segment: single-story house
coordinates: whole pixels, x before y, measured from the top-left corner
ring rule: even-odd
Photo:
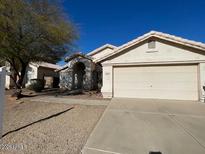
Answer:
[[[186,100],[204,100],[205,92],[204,93],[205,79],[205,44],[189,40],[179,37],[160,32],[152,31],[118,47],[108,44],[105,45],[83,56],[79,54],[72,57],[68,57],[67,60],[68,64],[60,70],[60,88],[75,89],[81,88],[90,89],[95,89],[99,84],[104,98],[120,97],[129,98],[146,98],[163,99]]]
[[[27,86],[30,84],[30,80],[33,79],[44,79],[46,81],[45,86],[46,87],[50,88],[54,87],[58,87],[59,81],[59,73],[54,70],[56,70],[61,68],[60,66],[55,64],[44,62],[41,62],[37,63],[30,63],[28,67],[27,68],[26,74],[24,80],[24,85]],[[15,86],[13,81],[9,75],[6,75],[6,88],[9,89]],[[11,71],[9,65],[7,65],[7,71],[9,72]]]

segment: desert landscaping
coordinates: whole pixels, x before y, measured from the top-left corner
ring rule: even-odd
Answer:
[[[10,95],[6,95],[6,100],[4,112],[4,116],[3,137],[1,141],[1,147],[0,153],[9,154],[20,154],[24,153],[28,154],[33,153],[42,153],[46,154],[53,153],[57,153],[78,154],[81,150],[86,141],[105,109],[105,106],[100,105],[74,105],[58,103],[34,102],[26,100],[16,100],[10,97]]]

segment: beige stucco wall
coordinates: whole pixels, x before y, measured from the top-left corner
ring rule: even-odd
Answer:
[[[205,95],[205,93],[203,89],[203,86],[205,86],[205,63],[200,63],[199,66],[199,71],[198,69],[199,73],[199,84],[200,90],[199,88],[200,94],[199,92],[200,96],[200,100],[203,101],[204,101]]]
[[[42,76],[58,77],[59,77],[59,73],[54,71],[56,70],[55,69],[40,67],[36,66],[38,65],[29,64],[29,66],[27,68],[27,72],[24,78],[24,85],[27,87],[30,83],[30,79],[37,79],[37,78],[41,79],[44,77]],[[14,86],[13,80],[11,79],[9,75],[6,75],[6,78],[5,87],[9,89],[10,87]],[[7,69],[9,73],[10,70],[10,67],[8,65]]]
[[[10,76],[10,64],[8,63],[6,63],[5,67],[6,65],[6,73],[7,71],[5,81],[5,87],[6,89],[10,89],[10,87],[14,86],[14,83]]]
[[[204,51],[200,51],[182,46],[177,46],[176,44],[168,43],[157,39],[156,44],[156,48],[154,49],[148,49],[148,45],[147,42],[145,42],[137,46],[131,48],[124,51],[119,54],[112,57],[103,62],[102,61],[103,69],[103,85],[102,92],[104,97],[112,97],[112,93],[113,93],[112,89],[113,80],[112,75],[113,77],[113,66],[138,65],[142,65],[171,64],[177,64],[184,63],[197,64],[199,67],[198,73],[199,79],[199,86],[200,86],[199,90],[200,98],[198,99],[203,99],[204,93],[203,89],[203,85],[205,85],[205,53]]]
[[[112,98],[112,85],[113,87],[112,79],[113,77],[112,76],[113,72],[112,74],[113,67],[111,66],[103,66],[103,85],[101,91],[103,95],[103,97],[108,98]]]
[[[93,55],[91,56],[95,59],[93,60],[98,59],[99,59],[113,52],[113,49],[112,49],[108,47],[104,49]]]
[[[163,62],[184,61],[188,61],[205,60],[205,56],[201,54],[204,52],[199,53],[199,51],[192,49],[185,48],[181,47],[173,46],[173,44],[165,44],[167,43],[157,41],[156,44],[156,48],[154,49],[148,49],[148,47],[147,43],[145,43],[132,49],[125,50],[125,52],[121,55],[116,56],[118,57],[113,57],[109,62],[109,60],[104,62],[103,64],[110,63],[114,64],[115,63],[138,63],[143,62],[141,63],[152,62]]]
[[[11,79],[9,75],[6,75],[5,83],[5,87],[6,89],[10,89],[10,87]]]
[[[31,64],[29,64],[29,66],[28,73],[29,71],[32,75],[33,80],[34,79],[37,78],[38,71],[38,67]]]
[[[28,68],[27,69],[27,73],[25,78],[26,88],[30,83],[30,79],[43,79],[44,76],[51,77],[59,77],[59,76],[58,72],[55,72],[55,70],[50,68],[38,67],[31,64],[30,64]]]
[[[38,74],[38,67],[31,64],[29,64],[29,66],[27,68],[27,72],[24,79],[24,83],[26,87],[30,84],[30,79],[36,79]]]

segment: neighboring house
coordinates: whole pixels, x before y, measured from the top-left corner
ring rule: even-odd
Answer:
[[[181,38],[176,36],[154,31],[148,33],[118,47],[113,46],[108,44],[97,49],[87,54],[86,56],[89,61],[90,65],[85,64],[85,58],[79,55],[67,60],[68,63],[61,73],[60,87],[64,87],[64,84],[68,82],[64,79],[70,79],[70,88],[84,88],[84,84],[88,81],[91,86],[90,89],[94,88],[96,83],[103,82],[101,92],[105,98],[119,97],[130,98],[146,98],[163,99],[186,100],[204,100],[205,93],[204,92],[203,86],[205,86],[205,44]],[[96,66],[100,67],[103,69],[98,68],[97,74],[102,76],[96,79]],[[66,77],[65,73],[62,79],[62,72],[69,72],[71,73]],[[76,72],[76,67],[80,68],[81,74]],[[81,86],[76,86],[77,84],[81,84]],[[83,75],[87,74],[87,78]],[[78,78],[79,74],[82,77]]]
[[[45,86],[50,88],[55,87],[57,87],[59,83],[59,73],[54,70],[60,69],[60,65],[59,67],[58,65],[44,62],[40,62],[38,63],[33,63],[29,64],[28,69],[27,67],[27,72],[24,79],[24,85],[27,86],[30,84],[30,80],[33,79],[44,79],[46,81]],[[6,88],[10,89],[10,88],[14,87],[14,85],[13,81],[8,74],[6,77]],[[11,67],[7,66],[7,70],[11,69],[9,68]]]

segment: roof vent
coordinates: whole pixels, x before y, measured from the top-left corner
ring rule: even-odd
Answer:
[[[148,43],[148,49],[155,49],[156,45],[156,41],[152,40],[149,40]]]

